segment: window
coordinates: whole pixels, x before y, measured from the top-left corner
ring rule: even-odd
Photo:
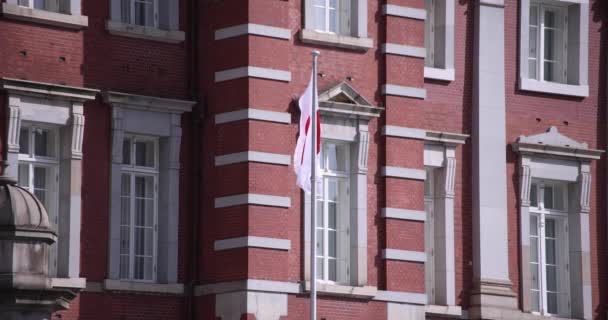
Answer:
[[[566,184],[543,181],[532,182],[530,193],[530,253],[531,287],[531,311],[543,315],[570,316],[569,278],[568,261],[569,257],[568,238],[567,188]]]
[[[157,222],[158,156],[158,144],[156,139],[137,136],[126,136],[123,143],[123,163],[121,177],[121,208],[120,231],[120,278],[128,280],[149,281],[155,281],[156,265]]]
[[[425,265],[425,284],[428,304],[435,304],[435,287],[434,274],[435,270],[434,255],[434,208],[435,204],[434,197],[435,193],[434,170],[427,167],[426,172],[427,172],[424,189],[424,200],[426,217],[425,226],[425,250],[427,258]]]
[[[18,0],[18,5],[24,7],[49,11],[55,12],[59,13],[70,14],[70,6],[71,4],[69,0]]]
[[[529,78],[534,79],[553,82],[565,83],[567,78],[567,50],[568,28],[567,23],[568,19],[567,12],[564,8],[542,4],[530,4],[529,25]]]
[[[519,89],[523,90],[570,96],[585,97],[589,96],[588,74],[589,3],[585,1],[547,0],[520,0],[520,15]]]
[[[424,42],[426,54],[425,57],[425,77],[438,80],[453,81],[455,77],[453,43],[454,45],[454,15],[455,5],[454,0],[425,0],[426,17],[425,22],[425,37]]]
[[[126,23],[140,26],[157,28],[159,23],[158,18],[158,0],[122,0],[121,6],[122,14],[122,21]]]
[[[323,172],[323,193],[317,197],[317,278],[323,281],[336,283],[349,284],[349,222],[350,209],[349,188],[350,164],[348,143],[323,142],[322,153],[321,157],[322,161],[321,167]]]
[[[350,0],[314,0],[314,12],[315,30],[322,32],[350,35]]]
[[[58,231],[59,220],[58,217],[58,197],[59,165],[57,131],[52,128],[29,125],[23,124],[20,131],[19,144],[18,185],[32,192],[44,206],[49,215],[49,219],[54,230]],[[55,243],[50,247],[49,262],[49,274],[56,277],[57,271],[57,244]]]

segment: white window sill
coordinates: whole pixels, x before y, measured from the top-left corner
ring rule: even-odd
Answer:
[[[308,29],[302,29],[300,32],[300,39],[303,43],[316,44],[356,50],[366,51],[374,46],[373,39],[369,38],[361,38],[320,32]]]
[[[321,295],[341,296],[345,297],[356,298],[370,299],[376,296],[377,292],[377,287],[369,286],[350,286],[335,284],[330,284],[317,282],[317,292]],[[310,291],[310,281],[306,281],[305,286],[305,291]]]
[[[103,283],[103,289],[107,291],[122,291],[139,292],[150,293],[173,294],[184,294],[184,284],[169,284],[149,283],[129,281],[114,280],[110,279],[106,279]]]
[[[59,288],[80,289],[85,289],[86,285],[86,278],[51,278],[51,286],[54,288]]]
[[[18,20],[66,28],[78,30],[88,26],[88,16],[74,15],[59,13],[43,10],[27,8],[14,4],[2,3],[2,16]]]
[[[124,23],[123,22],[108,20],[106,24],[106,28],[110,34],[121,36],[150,40],[169,43],[179,43],[185,41],[185,32],[176,30],[164,30],[150,27],[146,27]]]
[[[460,306],[455,306],[433,305],[426,305],[426,314],[433,315],[437,315],[450,317],[457,318],[461,318],[462,314],[462,310]]]
[[[433,67],[424,67],[424,77],[427,79],[439,80],[444,81],[454,81],[455,79],[455,70],[453,69],[431,68]]]
[[[534,79],[524,78],[520,78],[519,86],[520,90],[553,94],[569,96],[582,97],[589,97],[589,87],[586,85],[576,85],[556,83],[551,82],[539,81]]]

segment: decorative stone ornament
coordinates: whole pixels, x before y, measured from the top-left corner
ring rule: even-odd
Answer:
[[[67,309],[70,300],[77,296],[74,291],[52,288],[52,279],[48,276],[49,254],[49,246],[58,240],[56,233],[51,227],[47,212],[41,202],[27,190],[16,185],[16,180],[5,176],[0,176],[0,319],[7,320],[37,320],[50,319],[51,313],[60,309]]]

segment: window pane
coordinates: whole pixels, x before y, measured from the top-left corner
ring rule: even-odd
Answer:
[[[530,242],[530,261],[533,262],[537,263],[539,262],[538,255],[538,238],[536,237],[531,237]]]
[[[120,278],[123,279],[128,279],[129,277],[129,263],[130,263],[128,255],[121,255],[120,258]]]
[[[151,167],[155,167],[155,146],[153,141],[139,141],[135,143],[135,165],[140,166]]]
[[[535,289],[538,290],[539,288],[539,275],[538,264],[533,263],[532,265],[531,263],[531,289]]]
[[[131,8],[130,10],[132,0],[122,0],[121,3],[122,22],[128,23],[132,23],[131,18]]]
[[[328,256],[333,258],[337,258],[337,232],[334,230],[329,230],[328,233]]]
[[[545,185],[544,190],[544,198],[543,202],[544,204],[544,208],[548,209],[552,209],[554,208],[553,203],[553,187],[550,185]]]
[[[123,164],[131,164],[131,143],[132,143],[130,138],[125,138],[123,141],[123,151],[122,149]]]
[[[29,7],[30,3],[30,0],[19,0],[18,3],[19,6]]]
[[[324,256],[325,253],[324,250],[323,242],[324,238],[324,233],[322,229],[317,229],[317,255],[320,256]]]
[[[338,32],[337,27],[338,23],[337,19],[338,21],[337,15],[338,17],[338,11],[335,9],[329,9],[329,30],[327,31],[336,33]]]
[[[328,280],[331,281],[337,281],[337,263],[336,259],[328,259]]]
[[[325,8],[315,6],[314,11],[314,20],[315,29],[319,31],[327,31],[326,26],[325,19],[326,21],[326,12]]]
[[[529,78],[533,79],[537,79],[537,61],[533,59],[529,59],[528,64],[529,62],[529,67],[528,65],[529,71]]]
[[[347,145],[341,144],[342,145],[332,144],[327,144],[326,155],[327,156],[328,170],[335,171],[345,172],[347,167],[346,158],[347,160],[347,152],[348,148]]]
[[[134,5],[135,19],[134,23],[138,25],[145,26],[154,27],[154,6],[153,1],[147,0],[134,0]]]
[[[328,211],[328,228],[333,229],[337,229],[337,204],[333,203],[329,203],[328,206],[329,210]]]
[[[547,290],[550,291],[557,291],[557,273],[556,266],[552,266],[548,265],[547,267],[546,265],[546,269],[547,275],[546,273],[547,283]]]
[[[29,154],[29,140],[30,136],[29,135],[29,130],[26,128],[22,128],[20,129],[19,146],[20,150],[18,151],[22,154]]]
[[[316,261],[316,269],[317,279],[319,279],[324,280],[323,273],[324,273],[323,266],[323,258],[319,258],[319,256]]]
[[[555,240],[551,239],[547,239],[545,240],[546,248],[546,263],[549,264],[555,264],[556,262]]]
[[[335,179],[330,179],[332,178],[328,179],[328,199],[326,200],[333,202],[337,202],[338,200],[338,181]]]
[[[549,293],[548,291],[547,296],[547,312],[551,314],[556,314],[558,313],[557,302],[557,294],[555,293]]]
[[[45,7],[45,1],[43,0],[34,0],[34,8],[37,9],[42,9],[42,11]]]
[[[538,216],[534,215],[531,215],[530,218],[530,234],[536,236],[538,235]]]
[[[559,210],[564,210],[564,186],[560,184],[555,184],[557,185],[554,185],[553,201],[554,209]]]
[[[54,138],[52,133],[47,130],[34,128],[32,130],[34,137],[34,154],[38,156],[49,157],[54,157]]]
[[[153,199],[154,195],[154,178],[150,176],[135,176],[135,197],[143,199]]]
[[[544,32],[544,58],[548,60],[554,61],[556,57],[555,54],[555,31],[550,29],[545,29]]]
[[[531,299],[531,311],[540,312],[540,293],[541,292],[532,290]]]
[[[531,27],[532,26],[537,26],[538,24],[538,7],[536,6],[530,6],[530,15],[529,19]]]
[[[144,279],[147,280],[153,280],[153,258],[151,257],[145,257],[144,260]]]
[[[34,167],[34,193],[36,196],[48,210],[47,197],[47,173],[48,169],[44,167]]]
[[[534,207],[538,207],[538,203],[537,188],[537,184],[533,183],[531,184],[530,195],[530,206]]]
[[[18,177],[18,185],[24,188],[30,189],[29,188],[29,165],[25,164],[19,164]]]
[[[555,238],[555,227],[556,221],[553,219],[546,219],[545,226],[545,236],[551,238]]]
[[[135,256],[134,259],[134,267],[133,278],[139,280],[143,280],[144,278],[144,271],[143,273],[144,265],[144,258],[140,256]]]
[[[130,251],[130,228],[127,226],[121,226],[120,245],[120,253],[125,255],[129,255]]]
[[[544,64],[544,75],[543,79],[546,81],[555,81],[555,65],[554,63],[545,61]]]
[[[546,10],[545,9],[544,16],[544,21],[545,27],[551,28],[555,28],[556,26],[555,15],[556,15],[554,11]]]

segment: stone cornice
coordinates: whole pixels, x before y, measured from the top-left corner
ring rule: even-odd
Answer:
[[[592,160],[598,160],[605,151],[594,149],[589,149],[586,143],[578,142],[567,137],[559,133],[556,127],[550,127],[548,131],[545,133],[529,136],[520,136],[512,145],[514,151],[523,154],[535,154],[566,157],[579,159]]]
[[[180,114],[186,112],[190,112],[196,103],[195,101],[181,100],[138,95],[124,93],[111,91],[107,91],[103,93],[104,102],[116,106],[124,108],[169,113],[175,113]]]
[[[0,78],[0,88],[8,91],[12,93],[24,94],[28,95],[48,97],[58,97],[73,101],[83,101],[94,100],[96,96],[100,91],[99,90],[79,87],[60,85],[50,83],[25,80],[10,78]]]

